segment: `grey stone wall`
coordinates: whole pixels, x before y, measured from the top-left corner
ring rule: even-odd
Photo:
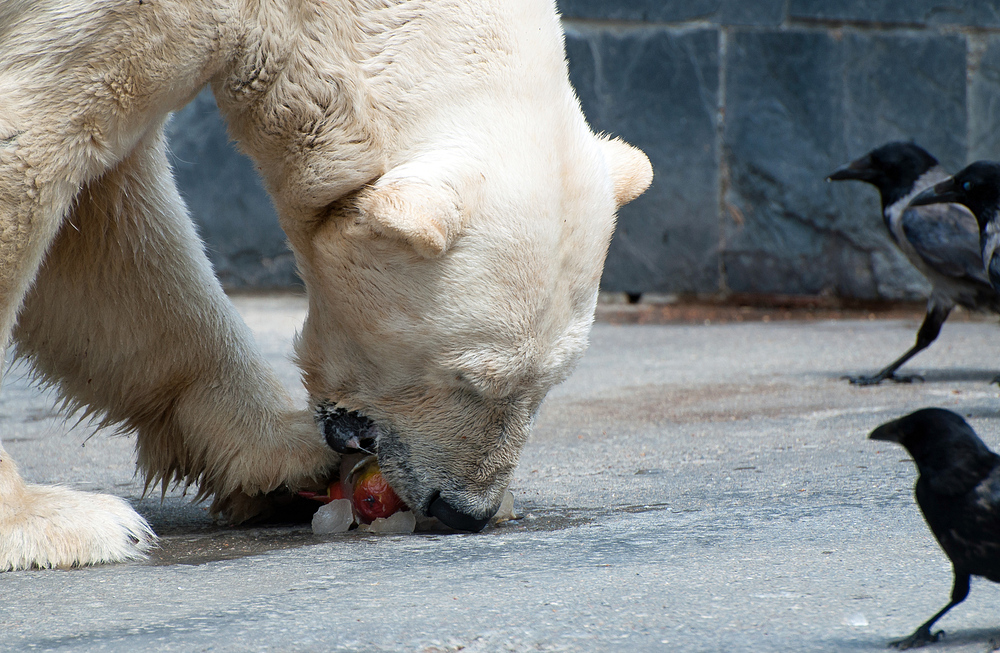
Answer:
[[[621,210],[603,281],[605,290],[626,292],[823,294],[866,299],[913,299],[926,293],[926,283],[892,245],[880,222],[876,190],[856,182],[829,184],[823,178],[837,166],[888,140],[911,139],[923,145],[952,170],[978,158],[1000,158],[1000,1],[943,0],[558,0],[564,19],[571,78],[593,128],[621,136],[648,152],[656,176],[648,193]],[[175,171],[223,283],[229,287],[285,286],[296,283],[292,258],[252,164],[230,147],[208,91],[175,117],[170,128]]]
[[[179,188],[197,225],[217,274],[226,288],[275,288],[297,286],[301,283],[296,274],[294,261],[268,195],[263,188],[253,163],[231,144],[211,93],[206,89],[190,104],[174,116],[167,128],[172,163]]]
[[[646,195],[622,210],[602,283],[606,290],[630,292],[823,294],[866,299],[917,298],[926,293],[926,282],[894,248],[880,221],[877,191],[859,182],[828,184],[823,178],[839,165],[887,141],[912,139],[924,146],[952,170],[978,158],[1000,158],[1000,3],[944,0],[561,0],[572,79],[593,127],[619,135],[648,152],[656,175]]]

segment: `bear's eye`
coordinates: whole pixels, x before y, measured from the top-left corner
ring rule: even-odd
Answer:
[[[463,390],[476,395],[481,394],[479,386],[471,377],[462,372],[456,372],[454,375],[454,384]]]

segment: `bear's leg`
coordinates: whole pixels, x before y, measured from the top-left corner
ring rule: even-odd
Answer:
[[[216,279],[175,186],[166,156],[162,129],[158,129],[119,164],[83,188],[74,209],[52,247],[26,302],[15,333],[19,355],[28,357],[42,377],[56,385],[69,404],[137,434],[138,463],[149,484],[199,483],[201,496],[215,495],[213,510],[239,522],[267,507],[258,495],[281,487],[293,490],[322,481],[338,462],[307,409],[296,410]]]
[[[145,521],[125,502],[117,498],[56,487],[35,486],[24,483],[8,453],[0,446],[0,571],[35,567],[68,566],[125,560],[142,556],[155,538]],[[94,173],[94,165],[87,156],[72,157],[72,149],[59,141],[59,135],[27,120],[21,130],[0,139],[0,371],[4,366],[7,346],[24,298],[84,178]]]

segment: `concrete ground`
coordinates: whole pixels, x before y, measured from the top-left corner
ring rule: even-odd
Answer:
[[[0,436],[29,480],[111,492],[131,499],[163,538],[149,562],[62,571],[0,573],[0,650],[141,651],[882,651],[891,638],[903,637],[948,601],[951,570],[911,498],[915,468],[901,448],[864,439],[872,427],[914,409],[936,404],[965,414],[986,442],[1000,451],[1000,391],[988,381],[1000,371],[1000,331],[994,321],[956,320],[947,323],[938,342],[908,366],[926,377],[924,383],[858,388],[840,379],[843,374],[874,371],[911,345],[920,316],[888,320],[830,320],[627,326],[596,324],[590,349],[574,375],[547,398],[512,486],[521,519],[476,535],[314,536],[307,527],[227,529],[212,524],[203,509],[171,491],[164,500],[144,498],[133,474],[132,441],[63,422],[49,395],[32,388],[18,371],[8,376],[0,398]],[[976,579],[969,598],[939,622],[948,637],[930,650],[985,652],[1000,642],[1000,585]],[[290,338],[305,314],[301,297],[236,297],[236,301],[289,386],[298,384],[289,358]]]

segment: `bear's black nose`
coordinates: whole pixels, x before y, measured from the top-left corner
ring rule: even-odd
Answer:
[[[477,518],[458,510],[451,505],[439,495],[430,503],[428,510],[428,514],[435,517],[447,526],[456,530],[475,532],[481,531],[489,522],[489,518],[482,519]]]

